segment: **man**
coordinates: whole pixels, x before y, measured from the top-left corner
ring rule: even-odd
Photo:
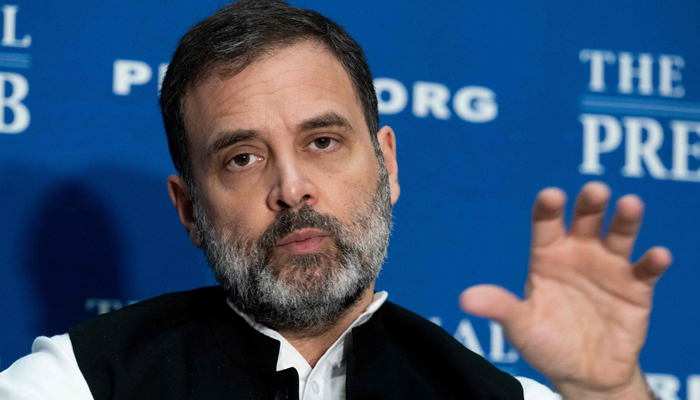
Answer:
[[[504,374],[464,348],[436,326],[386,300],[386,292],[374,293],[374,283],[385,257],[391,228],[391,208],[400,195],[394,131],[385,126],[379,130],[376,95],[362,49],[338,26],[315,12],[296,9],[279,0],[243,1],[226,6],[190,30],[181,41],[162,85],[161,106],[172,157],[179,174],[168,177],[168,191],[192,243],[203,249],[220,286],[158,297],[98,318],[71,329],[69,335],[37,339],[32,353],[0,375],[0,397],[14,399],[251,398],[414,398],[547,399],[555,396],[541,385]],[[652,399],[637,360],[647,329],[653,285],[670,264],[670,252],[653,247],[634,266],[628,260],[641,222],[642,202],[632,195],[621,198],[606,238],[601,240],[601,227],[610,192],[602,183],[586,184],[577,198],[572,225],[568,233],[563,228],[565,197],[559,189],[546,189],[537,196],[533,212],[532,252],[524,302],[498,287],[480,286],[464,291],[460,303],[467,312],[498,320],[522,355],[552,381],[565,399]]]

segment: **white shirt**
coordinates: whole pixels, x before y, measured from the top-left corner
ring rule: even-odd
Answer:
[[[6,370],[0,373],[0,400],[94,400],[87,384],[78,366],[68,333],[49,338],[42,336],[34,341],[31,354],[18,360]],[[387,297],[386,291],[374,294],[374,300],[364,313],[352,324],[318,361],[313,369],[299,352],[283,337],[277,332],[253,321],[248,316],[238,313],[253,327],[260,332],[280,342],[277,371],[292,367],[297,370],[299,377],[299,400],[319,400],[324,399],[345,400],[346,354],[351,345],[351,330],[367,321],[385,301]],[[561,400],[560,396],[550,391],[546,386],[524,377],[516,377],[523,387],[525,400]]]

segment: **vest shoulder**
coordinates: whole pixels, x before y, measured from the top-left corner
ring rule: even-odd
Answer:
[[[226,306],[225,295],[218,287],[207,287],[189,291],[169,293],[136,303],[121,309],[89,319],[69,330],[69,334],[74,344],[79,341],[83,342],[90,338],[102,338],[114,341],[127,340],[132,337],[140,337],[141,341],[146,336],[169,332],[194,324],[199,324],[206,319],[212,310],[218,307]]]
[[[252,387],[264,387],[257,376],[246,371],[274,371],[279,345],[276,341],[258,333],[227,305],[225,293],[217,286],[159,296],[86,321],[70,329],[69,334],[78,365],[95,400],[150,399],[230,398],[231,393],[241,394],[238,399],[259,398],[245,393],[255,393]]]
[[[388,336],[409,358],[444,377],[461,381],[470,386],[478,386],[486,392],[491,391],[500,392],[505,389],[513,393],[518,393],[517,398],[522,398],[522,386],[513,376],[500,370],[482,357],[467,348],[439,326],[415,313],[393,303],[387,301],[382,307],[381,317]]]
[[[389,335],[395,340],[407,345],[423,343],[425,345],[450,348],[455,347],[459,348],[461,354],[465,349],[469,357],[474,356],[481,358],[458,342],[441,327],[413,312],[396,304],[387,301],[381,308],[381,314],[382,320]]]

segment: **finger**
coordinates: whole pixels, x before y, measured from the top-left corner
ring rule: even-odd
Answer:
[[[510,329],[513,325],[517,324],[518,317],[523,315],[522,311],[523,303],[515,295],[503,288],[493,285],[478,285],[467,289],[460,296],[460,305],[463,310],[468,313],[476,316],[491,319],[497,321],[507,329]]]
[[[599,238],[608,201],[610,197],[610,188],[601,182],[590,182],[583,186],[576,200],[572,223],[569,233],[572,236],[584,238]]]
[[[654,247],[648,250],[633,267],[634,274],[638,279],[643,281],[652,286],[655,284],[672,263],[672,256],[670,252],[667,248],[658,246],[660,247]]]
[[[641,199],[635,195],[626,195],[619,199],[616,206],[616,211],[605,239],[604,244],[609,250],[627,259],[630,257],[641,225],[644,209],[644,205]]]
[[[539,192],[535,201],[532,214],[532,247],[545,246],[565,236],[565,231],[563,217],[566,200],[566,196],[564,192],[557,188],[546,188]]]

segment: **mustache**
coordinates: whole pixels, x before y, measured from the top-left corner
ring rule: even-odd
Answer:
[[[278,214],[273,222],[268,226],[259,239],[257,244],[259,248],[268,249],[272,249],[286,236],[295,231],[307,228],[321,229],[331,234],[336,240],[344,235],[344,225],[334,216],[317,212],[310,205],[304,205],[297,211],[293,211],[289,209],[283,211]]]

